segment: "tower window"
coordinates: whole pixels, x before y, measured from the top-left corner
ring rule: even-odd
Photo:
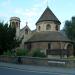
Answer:
[[[25,29],[25,34],[28,34],[28,29]]]
[[[39,25],[38,29],[40,32],[41,27]]]
[[[48,24],[47,23],[46,30],[50,30],[51,28],[50,24]]]
[[[18,22],[16,22],[16,27],[18,27]]]
[[[12,27],[16,27],[15,24],[15,22],[12,22]]]

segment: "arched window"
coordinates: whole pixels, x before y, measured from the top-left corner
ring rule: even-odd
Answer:
[[[41,27],[39,25],[38,29],[40,32]]]
[[[25,29],[25,34],[28,34],[28,29]]]
[[[18,22],[16,22],[16,27],[18,27]]]
[[[72,44],[68,44],[67,46],[67,50],[72,50],[73,48],[72,49]]]
[[[16,27],[15,24],[15,22],[12,22],[12,27]]]
[[[50,24],[48,24],[47,23],[46,30],[50,30],[51,28]]]
[[[73,48],[72,44],[68,44],[67,47],[67,57],[68,57],[73,54]]]

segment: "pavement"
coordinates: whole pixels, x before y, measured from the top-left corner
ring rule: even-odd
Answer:
[[[75,68],[63,68],[57,67],[43,66],[39,66],[29,65],[15,64],[8,63],[0,62],[0,67],[5,67],[11,69],[11,68],[14,69],[22,70],[25,71],[23,70],[27,71],[25,70],[29,71],[33,71],[42,72],[47,73],[45,72],[52,73],[59,73],[65,75],[75,75]]]

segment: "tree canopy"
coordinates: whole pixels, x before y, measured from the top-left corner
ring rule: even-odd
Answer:
[[[15,36],[16,36],[16,29],[11,27],[11,26],[6,23],[5,24],[2,22],[0,22],[0,54],[1,54],[5,51],[10,50],[18,46],[20,42],[21,41],[17,40]]]
[[[71,17],[73,18],[69,21],[68,19],[65,23],[65,25],[63,30],[64,30],[68,38],[72,41],[73,41],[73,45],[74,49],[75,49],[75,17]],[[74,51],[74,57],[75,55],[75,50]]]
[[[75,41],[75,17],[71,17],[73,18],[69,21],[68,19],[65,23],[64,30],[69,39],[73,41],[74,43]]]

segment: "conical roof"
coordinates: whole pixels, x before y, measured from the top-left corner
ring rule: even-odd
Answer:
[[[54,21],[60,24],[61,24],[57,17],[56,17],[50,9],[51,8],[47,7],[39,19],[36,23],[37,26],[37,23],[44,21]]]

